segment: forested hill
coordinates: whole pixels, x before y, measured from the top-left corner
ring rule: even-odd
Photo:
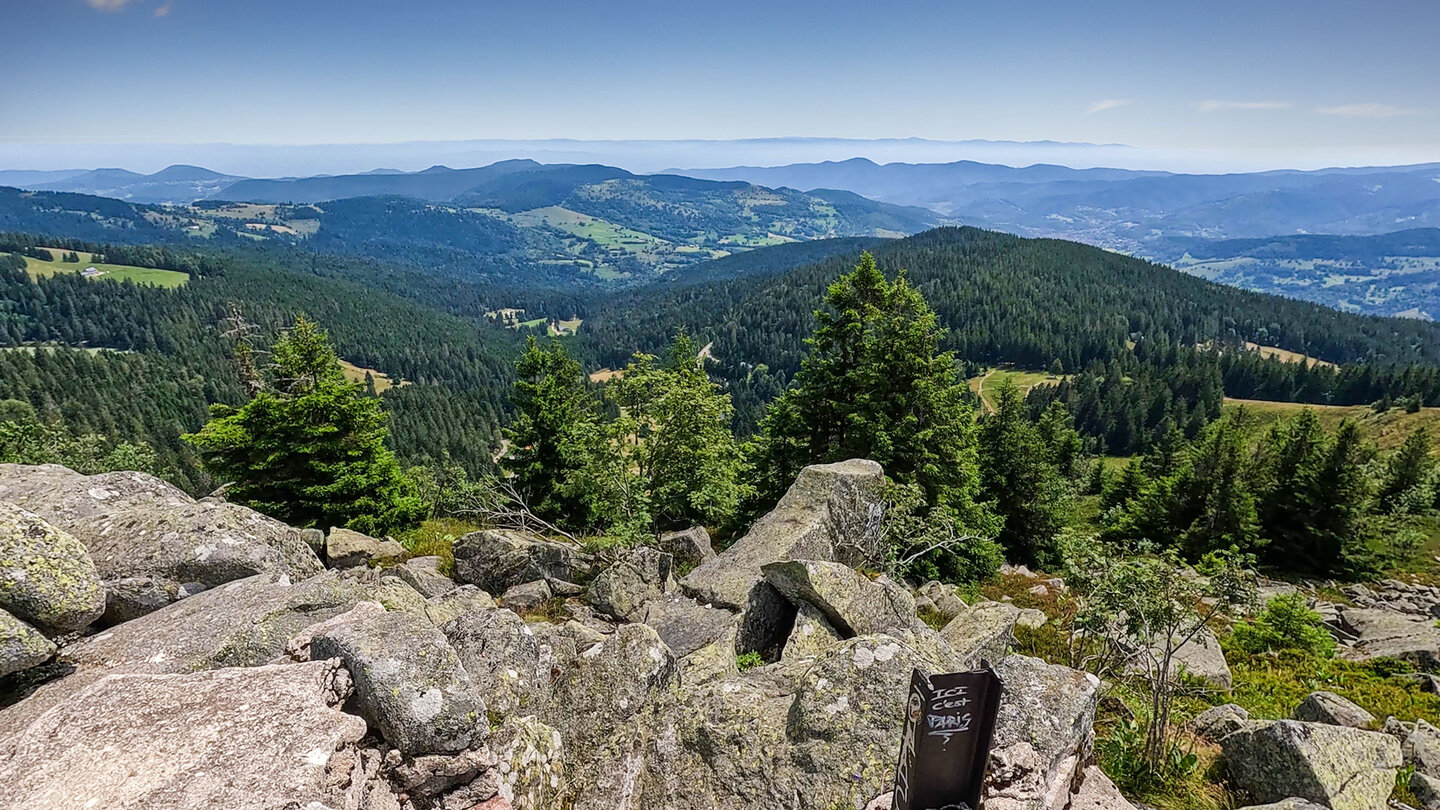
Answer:
[[[879,266],[889,275],[904,269],[950,330],[950,345],[961,359],[978,364],[1013,363],[1023,367],[1077,371],[1099,362],[1145,363],[1159,380],[1169,375],[1170,396],[1196,402],[1198,384],[1177,382],[1169,369],[1194,365],[1173,352],[1200,346],[1252,343],[1280,348],[1339,364],[1354,364],[1319,380],[1299,380],[1293,364],[1265,363],[1249,352],[1244,367],[1205,367],[1205,390],[1218,397],[1223,373],[1233,395],[1328,401],[1340,394],[1357,401],[1387,386],[1424,391],[1428,401],[1440,393],[1433,369],[1440,365],[1440,324],[1354,315],[1303,302],[1225,287],[1162,266],[1072,242],[1027,238],[970,228],[943,228],[884,244],[874,251]],[[792,377],[807,349],[804,341],[827,284],[855,263],[859,249],[786,272],[657,286],[620,293],[592,308],[582,333],[587,359],[599,366],[619,367],[635,351],[656,352],[679,327],[712,346],[713,371],[731,384],[743,430]],[[1377,383],[1377,376],[1389,373],[1399,381]]]
[[[953,345],[961,357],[978,362],[1009,362],[1048,368],[1057,358],[1066,369],[1116,357],[1139,339],[1193,345],[1216,341],[1246,340],[1337,363],[1440,364],[1440,324],[1354,315],[1303,302],[1224,287],[1159,265],[1072,242],[1025,238],[972,228],[941,228],[875,248],[878,264],[890,274],[904,268],[951,330]],[[827,282],[855,263],[855,251],[781,274],[703,281],[628,291],[597,307],[584,328],[588,343],[604,363],[619,362],[633,350],[655,350],[680,325],[715,344],[716,355],[767,364],[773,369],[793,373],[803,352],[802,338]]]

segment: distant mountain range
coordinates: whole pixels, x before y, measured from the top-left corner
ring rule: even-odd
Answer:
[[[1028,236],[1069,239],[1159,261],[1222,283],[1310,300],[1358,313],[1440,318],[1440,211],[1440,164],[1206,175],[1038,164],[1021,168],[978,162],[878,164],[869,160],[688,170],[645,176],[602,164],[546,164],[518,158],[461,170],[438,165],[418,172],[378,169],[358,174],[270,179],[241,178],[194,166],[175,165],[148,176],[120,169],[0,172],[0,184],[180,207],[181,219],[150,214],[129,226],[131,238],[182,222],[191,237],[235,232],[247,239],[287,239],[330,249],[457,264],[540,263],[554,271],[569,266],[610,278],[646,277],[757,246],[825,238],[899,236],[957,222]],[[264,204],[264,210],[222,206],[222,202]],[[415,244],[434,245],[428,255]]]
[[[1024,235],[1063,238],[1152,257],[1156,241],[1178,237],[1223,239],[1318,233],[1365,236],[1417,227],[1440,226],[1440,163],[1408,166],[1212,175],[1175,174],[1114,169],[1075,169],[1047,164],[1015,168],[966,161],[942,164],[877,164],[863,158],[838,162],[766,167],[676,170],[688,176],[720,180],[742,180],[779,187],[845,189],[877,200],[927,207],[961,222]]]
[[[321,251],[399,261],[440,272],[495,277],[518,283],[640,279],[761,246],[839,237],[896,237],[927,230],[943,219],[930,209],[877,202],[846,191],[805,192],[669,175],[643,176],[601,165],[545,165],[522,159],[464,171],[438,167],[415,173],[387,172],[281,180],[237,179],[190,167],[173,167],[152,176],[101,170],[45,183],[72,189],[98,183],[113,193],[101,197],[68,190],[26,191],[0,188],[0,230],[69,235],[97,242],[276,242],[306,246]],[[226,187],[190,204],[153,205],[137,202],[142,190],[153,197],[223,183]],[[131,200],[113,196],[128,182]]]

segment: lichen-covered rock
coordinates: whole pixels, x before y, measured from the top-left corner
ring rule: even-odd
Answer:
[[[437,556],[413,557],[399,565],[386,569],[385,575],[396,577],[404,581],[423,596],[430,599],[454,590],[457,586],[451,578],[440,571],[442,560]]]
[[[1328,810],[1324,806],[1299,798],[1288,798],[1279,802],[1262,805],[1251,805],[1238,810]]]
[[[440,628],[450,643],[478,691],[486,696],[486,708],[502,718],[537,710],[548,696],[550,672],[542,668],[538,641],[535,634],[519,616],[507,609],[465,612]]]
[[[710,682],[739,674],[737,658],[740,621],[738,617],[731,620],[714,640],[692,651],[679,659],[678,664],[681,671],[680,682],[687,687]]]
[[[1000,602],[983,601],[962,610],[940,630],[940,635],[967,661],[969,666],[978,666],[982,660],[996,662],[1004,658],[1013,640],[1014,627],[1020,611],[1012,605]]]
[[[333,779],[336,754],[358,744],[366,732],[364,721],[337,708],[348,691],[348,675],[333,661],[164,675],[138,674],[113,675],[92,683],[0,743],[0,806],[33,810],[72,810],[76,808],[144,808],[148,810],[191,810],[205,806],[233,810],[270,810],[283,807],[359,807],[348,799],[367,787]]]
[[[675,587],[672,575],[672,555],[646,546],[632,550],[595,576],[588,589],[588,601],[599,611],[622,621],[642,621],[647,603],[660,598]]]
[[[311,643],[315,637],[341,625],[372,618],[382,615],[387,611],[379,602],[361,601],[349,610],[310,626],[293,636],[286,642],[285,651],[292,659],[302,662],[312,660]]]
[[[498,605],[489,594],[472,585],[465,585],[426,600],[425,613],[436,626],[441,626],[466,612],[491,610]]]
[[[1401,744],[1391,735],[1331,725],[1290,721],[1250,722],[1246,727],[1225,737],[1221,743],[1234,788],[1255,802],[1275,802],[1294,797],[1310,800],[1336,810],[1368,810],[1383,807],[1395,784],[1395,775],[1402,762]]]
[[[795,559],[834,561],[855,565],[878,549],[884,503],[879,493],[884,479],[881,467],[873,461],[857,459],[836,463],[806,467],[774,509],[755,523],[744,537],[719,555],[704,562],[680,582],[687,593],[699,601],[739,610],[745,609],[753,586],[762,580],[761,567],[769,563]]]
[[[880,634],[846,640],[820,659],[801,676],[788,717],[788,727],[796,765],[805,775],[806,807],[860,806],[890,785],[898,755],[901,732],[904,722],[904,701],[914,667],[930,672],[955,672],[963,663],[942,649],[915,650],[902,639]]]
[[[1216,743],[1229,734],[1242,729],[1250,718],[1247,710],[1237,704],[1225,704],[1206,710],[1195,717],[1192,722],[1195,733],[1202,738]]]
[[[1422,719],[1416,722],[1415,727],[1405,738],[1402,744],[1402,752],[1405,765],[1414,767],[1417,772],[1426,774],[1432,777],[1440,777],[1440,729]]]
[[[655,598],[645,604],[640,620],[654,628],[661,639],[677,658],[682,658],[711,643],[724,634],[735,623],[736,615],[724,609],[702,604],[680,594],[669,594]]]
[[[544,539],[529,533],[505,530],[485,530],[464,535],[454,544],[455,574],[459,582],[473,584],[492,594],[499,594],[516,585],[540,579],[556,578],[570,582],[587,580],[592,561],[591,556],[570,545]]]
[[[566,772],[577,785],[594,784],[600,772],[615,765],[596,756],[595,752],[634,716],[654,700],[669,698],[678,686],[678,669],[671,653],[652,628],[643,624],[625,624],[600,642],[579,653],[569,667],[563,670],[553,684],[552,699],[539,718],[560,732],[565,743]]]
[[[404,548],[392,539],[378,539],[350,529],[332,527],[326,538],[325,548],[327,561],[330,566],[336,568],[348,568],[368,565],[373,561],[387,561],[400,559],[404,554]]]
[[[32,513],[11,504],[0,502],[0,608],[44,632],[56,635],[82,630],[101,616],[106,604],[105,589],[84,546],[68,533],[58,529]]]
[[[834,627],[820,610],[812,605],[806,603],[798,606],[794,624],[782,652],[782,658],[788,661],[806,657],[812,658],[824,655],[844,641],[844,636]]]
[[[0,610],[0,677],[39,665],[49,660],[56,652],[56,646],[41,633],[13,616],[4,610]]]
[[[1375,717],[1363,708],[1340,696],[1328,691],[1317,691],[1311,693],[1298,705],[1293,714],[1295,720],[1364,729],[1370,728],[1378,722]]]
[[[523,613],[529,613],[554,596],[553,591],[545,580],[541,579],[513,586],[505,591],[501,596],[500,603],[510,610]]]
[[[1421,810],[1440,810],[1440,778],[1416,771],[1410,778],[1410,789],[1419,802]]]
[[[846,638],[912,629],[917,623],[914,600],[905,589],[884,577],[873,581],[849,566],[834,562],[803,560],[790,560],[766,564],[761,568],[766,581],[794,605],[808,604],[818,609],[841,635]]]
[[[323,569],[318,558],[294,528],[237,504],[208,499],[198,502],[167,483],[143,473],[119,472],[85,476],[58,465],[27,466],[0,463],[0,500],[23,508],[83,543],[102,581],[136,577],[154,577],[181,586],[191,582],[210,587],[259,574],[279,573],[296,580],[316,575]]]
[[[1093,675],[1014,654],[1001,661],[996,668],[1005,688],[994,734],[991,763],[982,804],[988,810],[1062,810],[1078,771],[1089,756],[1100,683]]]
[[[947,621],[958,615],[967,608],[967,604],[959,596],[954,586],[931,580],[919,588],[917,594],[927,599],[934,610]]]
[[[546,810],[557,805],[564,788],[563,741],[559,732],[530,716],[509,719],[491,736],[490,747],[497,759],[499,774],[498,795],[516,810]]]
[[[694,566],[716,556],[709,533],[704,527],[694,527],[686,530],[661,534],[657,542],[660,549],[671,554],[677,564]]]
[[[482,744],[488,731],[484,701],[443,633],[423,617],[399,611],[331,628],[310,641],[313,658],[341,658],[354,679],[356,698],[366,718],[377,727],[385,741],[407,755],[454,753]]]

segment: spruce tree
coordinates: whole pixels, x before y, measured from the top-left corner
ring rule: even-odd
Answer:
[[[508,446],[502,461],[503,468],[513,475],[516,489],[529,509],[545,520],[578,526],[588,522],[588,510],[581,497],[567,490],[566,481],[581,465],[573,453],[577,437],[590,432],[596,423],[595,403],[587,388],[579,365],[569,354],[563,342],[553,341],[543,344],[530,335],[525,351],[516,364],[516,378],[511,399],[519,414],[505,434]]]
[[[984,419],[980,431],[981,478],[985,493],[1004,522],[998,538],[1011,559],[1032,563],[1048,560],[1051,541],[1062,526],[1061,508],[1064,496],[1063,485],[1041,432],[1029,419],[1019,390],[1011,379],[1004,379],[994,398],[995,412]]]
[[[1406,493],[1424,484],[1434,464],[1431,458],[1431,442],[1427,429],[1422,425],[1410,434],[1403,445],[1388,460],[1383,481],[1379,491],[1380,506],[1387,511],[1398,511],[1404,508]]]
[[[396,531],[418,523],[424,512],[415,487],[404,475],[393,453],[386,447],[387,417],[378,400],[364,396],[362,386],[346,381],[325,332],[302,316],[276,341],[264,388],[242,407],[212,406],[212,418],[199,432],[185,437],[196,447],[207,469],[219,478],[233,483],[229,498],[296,526],[342,526],[373,534]]]

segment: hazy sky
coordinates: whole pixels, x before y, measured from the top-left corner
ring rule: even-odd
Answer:
[[[1157,149],[1298,151],[1440,160],[1440,1],[1126,1],[882,2],[663,2],[523,0],[0,0],[0,29],[7,32],[0,61],[0,140],[13,144],[40,141],[313,144],[490,138],[671,139],[806,135],[1116,142]]]

